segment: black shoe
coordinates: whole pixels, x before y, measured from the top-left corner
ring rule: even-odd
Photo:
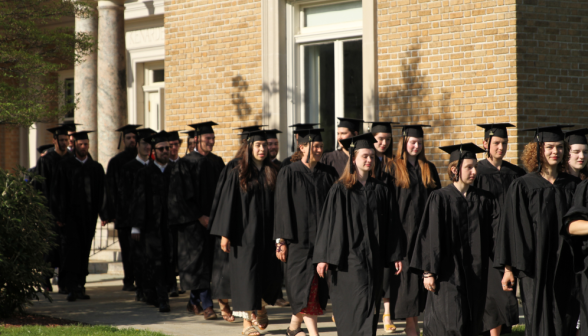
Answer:
[[[132,285],[124,285],[122,289],[122,291],[136,291],[137,289],[134,285],[130,284]]]
[[[58,293],[61,294],[68,295],[69,293],[65,287],[59,287],[59,289]]]
[[[67,296],[67,301],[71,302],[76,301],[77,297],[76,293],[72,292],[70,292]]]
[[[171,290],[170,295],[169,293],[169,297],[179,297],[178,289],[177,286],[174,286]]]
[[[84,292],[79,292],[76,294],[76,298],[82,300],[89,300],[90,298],[90,296],[85,294]]]
[[[156,307],[159,307],[160,305],[158,300],[151,298],[146,298],[145,303],[148,305],[152,305]]]
[[[163,303],[159,305],[159,312],[170,312],[171,310],[169,304],[165,303]]]
[[[142,290],[138,289],[137,288],[135,299],[135,301],[141,302],[145,302],[145,298],[143,293]]]

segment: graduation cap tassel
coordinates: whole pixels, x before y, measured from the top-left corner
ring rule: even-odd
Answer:
[[[352,142],[350,146],[349,152],[349,156],[350,172],[352,175],[354,172],[354,170],[353,157],[355,149],[355,144]]]
[[[406,145],[405,140],[406,142],[406,138],[404,135],[403,138],[402,145],[403,147],[401,155],[401,160],[404,160],[404,153],[406,150]]]
[[[309,144],[307,158],[307,164],[310,164],[310,158],[312,147],[312,140],[313,140],[311,136],[309,134]]]
[[[120,149],[121,141],[122,143],[122,138],[124,133],[121,133],[121,136],[119,137],[119,141],[117,149]]]
[[[294,152],[295,152],[296,140],[295,134],[292,134],[292,140],[291,151]]]

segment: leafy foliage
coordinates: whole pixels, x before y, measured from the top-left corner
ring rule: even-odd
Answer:
[[[65,94],[65,84],[57,79],[56,72],[77,63],[93,49],[95,42],[91,35],[74,31],[73,19],[77,16],[95,15],[90,4],[82,1],[57,0],[0,0],[0,122],[28,127],[36,121],[48,121],[64,115],[75,107],[75,98],[72,103],[66,103]],[[49,27],[53,24],[61,25]]]
[[[44,257],[54,245],[55,235],[52,230],[54,220],[45,204],[45,198],[29,183],[25,181],[25,176],[30,174],[23,168],[19,168],[12,174],[0,169],[0,316],[9,316],[17,310],[21,312],[34,299],[38,300],[40,292],[45,298],[52,300],[47,292],[42,292],[42,285],[44,278],[51,271],[44,259]],[[32,179],[41,179],[42,177],[33,175]]]

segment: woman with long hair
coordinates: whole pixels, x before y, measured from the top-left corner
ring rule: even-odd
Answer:
[[[427,125],[403,125],[402,130],[402,137],[397,148],[397,153],[395,159],[388,162],[386,171],[391,171],[394,177],[387,184],[398,203],[399,214],[402,225],[400,232],[401,246],[406,249],[408,240],[416,233],[414,229],[420,223],[428,196],[434,190],[439,189],[441,185],[436,166],[426,159],[424,147],[424,134],[423,127],[431,127]],[[406,319],[406,326],[405,331],[408,336],[420,335],[418,325],[418,315],[423,311],[426,299],[426,293],[419,275],[415,273],[408,272],[409,261],[407,257],[403,261],[404,272],[395,277],[391,269],[384,269],[384,313],[383,318],[385,333],[392,333],[397,328],[390,322],[395,319]]]
[[[319,335],[317,325],[317,316],[322,315],[329,297],[327,284],[324,278],[319,278],[312,261],[315,239],[322,209],[329,190],[339,176],[333,167],[320,163],[320,159],[323,152],[322,129],[313,129],[297,131],[299,150],[291,157],[290,164],[281,169],[276,182],[275,203],[275,218],[274,237],[276,241],[276,256],[285,264],[286,287],[292,310],[292,316],[290,325],[286,332],[288,336],[306,335],[300,327],[303,320],[306,325],[311,336]]]
[[[226,181],[222,188],[211,231],[212,235],[221,236],[221,249],[229,255],[231,297],[235,316],[243,318],[243,335],[253,336],[260,334],[253,325],[254,323],[263,331],[269,323],[264,303],[273,305],[277,298],[277,293],[282,283],[279,260],[275,258],[274,243],[272,239],[274,228],[274,191],[276,182],[277,168],[272,162],[268,154],[265,131],[251,131],[243,144],[242,157],[234,168],[228,172]]]
[[[382,294],[383,267],[396,267],[399,273],[402,269],[402,253],[397,242],[398,235],[394,232],[400,225],[396,207],[396,201],[385,185],[373,177],[373,164],[375,159],[374,138],[372,134],[369,133],[340,141],[349,149],[350,157],[341,177],[331,188],[324,203],[314,248],[313,263],[317,264],[317,272],[320,278],[326,278],[328,271],[331,279],[330,292],[338,336],[370,336],[376,333],[380,299]]]
[[[409,245],[410,269],[422,275],[424,287],[429,291],[424,314],[424,328],[423,332],[424,336],[447,335],[476,336],[482,331],[488,268],[491,243],[488,237],[492,232],[493,221],[499,220],[499,206],[492,194],[472,186],[476,177],[477,161],[476,153],[485,152],[473,143],[439,147],[450,155],[448,177],[454,182],[441,189],[433,191],[428,198],[421,222],[415,229],[418,233],[413,236]]]
[[[485,130],[483,144],[487,154],[487,159],[482,160],[478,163],[477,176],[474,182],[474,186],[492,193],[502,207],[509,187],[514,180],[526,174],[523,169],[504,160],[508,147],[508,136],[507,127],[515,127],[508,123],[499,123],[497,124],[483,124],[477,125]],[[488,288],[486,298],[486,306],[483,320],[485,332],[489,332],[490,336],[499,336],[503,331],[510,332],[511,327],[519,323],[519,315],[518,304],[515,292],[503,292],[501,285],[502,273],[498,270],[491,267],[488,272]],[[495,239],[498,228],[494,226],[492,239]],[[493,264],[493,254],[489,262]]]
[[[525,146],[522,159],[529,173],[513,181],[506,195],[496,242],[494,257],[494,267],[505,270],[501,283],[504,291],[514,291],[515,275],[519,282],[523,309],[527,334],[537,336],[560,336],[574,334],[578,317],[578,303],[572,295],[576,285],[570,246],[564,239],[563,217],[570,208],[579,179],[564,172],[568,155],[562,127],[572,127],[558,125],[524,130],[535,132],[534,141]]]
[[[375,150],[374,173],[375,178],[385,183],[390,178],[394,175],[393,171],[394,167],[393,163],[394,157],[392,153],[393,146],[392,129],[391,124],[398,124],[391,122],[372,122],[371,132],[377,142],[374,145]]]
[[[568,146],[568,150],[569,156],[567,168],[567,173],[580,179],[583,181],[588,178],[588,169],[587,165],[588,161],[588,142],[586,139],[586,134],[588,134],[588,127],[571,131],[565,133],[565,139]]]

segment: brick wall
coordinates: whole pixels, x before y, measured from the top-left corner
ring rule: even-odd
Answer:
[[[233,157],[239,146],[237,133],[232,128],[261,122],[262,101],[261,44],[261,0],[244,0],[238,1],[216,0],[168,0],[165,6],[165,33],[166,47],[165,70],[166,75],[165,82],[166,130],[185,130],[189,129],[186,125],[202,121],[213,120],[221,125],[214,128],[217,140],[214,152],[227,160]]]
[[[445,173],[449,157],[436,147],[471,141],[482,146],[483,131],[474,125],[480,123],[505,122],[517,123],[516,22],[515,0],[474,1],[462,0],[443,1],[411,0],[378,0],[378,44],[380,120],[427,123],[434,126],[426,131],[427,158],[434,162],[445,184],[449,183]],[[506,157],[516,163],[516,143]],[[395,139],[400,138],[397,132]],[[517,141],[513,138],[511,144]]]
[[[19,147],[19,128],[13,127],[6,125],[0,125],[0,168],[5,169],[10,171],[18,166],[20,162]]]

